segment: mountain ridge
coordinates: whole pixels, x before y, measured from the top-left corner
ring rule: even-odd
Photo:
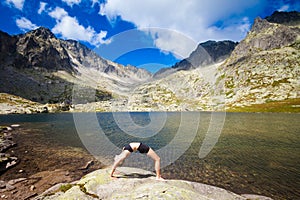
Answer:
[[[283,104],[288,107],[278,110],[292,112],[299,112],[300,70],[300,24],[297,17],[287,17],[290,13],[276,13],[270,18],[262,19],[258,17],[245,38],[237,44],[229,41],[209,42],[199,44],[200,50],[192,52],[189,58],[194,61],[196,67],[183,65],[167,69],[163,69],[161,74],[151,79],[152,74],[144,70],[131,66],[124,66],[102,58],[85,46],[76,41],[70,40],[60,40],[51,34],[50,30],[43,29],[19,36],[11,36],[0,31],[0,41],[1,79],[0,92],[16,95],[39,103],[58,103],[66,100],[77,104],[71,110],[76,111],[181,111],[185,110],[198,111],[242,111],[259,104],[266,111],[275,104],[279,106]],[[214,51],[222,43],[229,48],[222,54],[208,55],[209,51]],[[77,102],[73,102],[74,90],[75,85],[82,87],[78,95],[82,99]],[[207,51],[203,51],[203,45],[211,48]],[[49,56],[49,62],[45,62],[44,56]],[[292,16],[299,15],[299,12],[291,12]],[[22,44],[17,49],[14,45],[18,43]],[[252,111],[261,111],[262,109],[252,109]],[[45,64],[46,68],[39,67]],[[62,64],[58,61],[62,58]],[[188,62],[187,58],[183,63]],[[279,23],[275,23],[276,19]]]
[[[263,112],[269,111],[276,112],[300,112],[300,101],[299,97],[300,85],[300,45],[300,32],[299,23],[289,23],[289,25],[268,22],[266,19],[262,19],[258,17],[255,21],[246,37],[235,47],[230,56],[223,62],[211,65],[210,67],[199,68],[188,71],[179,71],[159,80],[141,86],[136,89],[131,96],[132,97],[128,107],[133,110],[137,108],[141,110],[165,110],[174,111],[178,110],[205,111],[240,111]]]
[[[231,53],[234,49],[238,42],[234,42],[229,40],[219,41],[214,41],[210,40],[199,44],[195,50],[186,58],[176,63],[172,66],[169,68],[164,68],[160,70],[153,75],[156,78],[163,77],[182,70],[190,70],[220,62],[224,60],[229,57]]]
[[[151,77],[151,73],[143,69],[139,69],[131,66],[127,67],[102,58],[84,45],[75,40],[63,40],[57,39],[53,33],[47,28],[41,27],[23,34],[12,36],[4,32],[0,31],[0,44],[1,50],[0,54],[1,62],[0,70],[2,75],[1,81],[0,91],[6,93],[19,96],[35,102],[45,103],[72,102],[72,90],[74,83],[96,90],[96,97],[87,101],[96,101],[109,99],[113,98],[113,92],[117,95],[123,94],[118,89],[120,85],[127,83],[129,86],[145,80]],[[102,80],[108,84],[96,83]]]
[[[296,11],[286,12],[275,11],[271,16],[267,16],[265,19],[271,23],[274,23],[287,25],[294,26],[299,24],[300,22],[300,13]]]

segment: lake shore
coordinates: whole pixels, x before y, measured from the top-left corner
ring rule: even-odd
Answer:
[[[300,98],[291,99],[279,101],[273,101],[267,102],[263,104],[254,104],[246,106],[239,106],[225,105],[221,106],[221,110],[200,110],[189,108],[184,106],[174,105],[164,106],[160,108],[154,108],[150,106],[136,106],[132,107],[127,105],[128,104],[127,100],[123,99],[118,99],[103,101],[80,104],[73,105],[73,104],[60,103],[50,104],[51,103],[44,104],[30,101],[26,99],[16,96],[4,93],[0,93],[0,115],[9,114],[24,114],[47,113],[76,112],[169,112],[192,111],[205,111],[210,112],[214,111],[229,112],[270,112],[293,113],[300,113]]]
[[[35,134],[30,129],[20,127],[9,130],[9,141],[13,141],[13,145],[5,149],[2,153],[5,153],[7,158],[16,158],[16,162],[15,165],[1,171],[0,188],[1,198],[10,199],[26,199],[39,195],[47,189],[58,183],[65,182],[71,182],[76,180],[88,173],[104,167],[100,162],[94,159],[88,152],[81,150],[63,147],[59,148],[50,146],[47,144],[42,144],[37,140],[32,140],[32,136],[28,134]],[[7,133],[7,129],[1,131],[1,134]],[[7,162],[1,164],[5,164],[9,163]]]

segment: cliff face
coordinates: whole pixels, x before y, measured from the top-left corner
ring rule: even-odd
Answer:
[[[18,39],[16,45],[16,52],[23,58],[14,60],[15,67],[20,68],[32,68],[37,67],[42,68],[53,71],[61,70],[74,71],[68,55],[66,51],[63,47],[61,43],[54,35],[49,29],[44,28],[40,28],[29,32],[23,35],[18,36]]]
[[[205,66],[222,61],[229,57],[231,53],[234,49],[238,43],[236,43],[232,41],[209,41],[199,44],[195,51],[192,52],[188,58],[174,65],[173,68],[180,70],[184,70],[193,69],[203,66],[201,67]]]
[[[288,12],[281,12],[275,11],[272,15],[265,18],[268,21],[272,23],[282,24],[290,26],[295,26],[299,25],[300,21],[300,13],[296,11]]]
[[[57,39],[53,33],[48,29],[42,27],[22,35],[12,36],[0,31],[0,57],[1,63],[0,67],[1,73],[0,88],[0,92],[19,96],[36,102],[45,103],[54,103],[67,101],[71,101],[73,85],[76,84],[83,85],[96,91],[95,98],[87,101],[95,101],[111,99],[112,93],[119,94],[123,94],[122,87],[119,91],[120,85],[128,84],[123,87],[130,87],[130,85],[143,81],[151,77],[151,73],[144,70],[133,67],[126,67],[101,58],[94,52],[78,42],[69,40],[67,41]]]
[[[225,87],[226,103],[229,107],[242,106],[254,104],[261,104],[269,102],[280,101],[299,98],[300,80],[300,53],[299,48],[300,40],[300,34],[299,23],[295,26],[288,26],[269,22],[263,19],[257,18],[254,23],[251,30],[245,39],[236,47],[231,56],[219,70],[219,76]]]
[[[260,52],[263,51],[273,50],[283,48],[291,45],[297,42],[300,29],[296,26],[287,26],[279,24],[271,23],[264,19],[256,18],[251,30],[248,34],[246,38],[242,41],[240,43],[235,49],[232,54],[230,60],[234,62],[238,62],[239,60]]]
[[[234,49],[238,43],[237,42],[229,41],[206,41],[208,42],[200,43],[198,46],[190,55],[188,58],[184,59],[176,64],[170,68],[166,68],[161,70],[154,74],[155,79],[156,78],[160,77],[162,78],[167,76],[178,71],[195,69],[199,67],[202,67],[210,65],[219,62],[223,61],[230,56],[231,53]]]

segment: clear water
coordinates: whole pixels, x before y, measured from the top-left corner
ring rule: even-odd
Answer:
[[[97,113],[65,114],[10,115],[0,115],[0,125],[18,123],[38,134],[39,138],[52,146],[59,145],[86,149],[107,165],[112,163],[114,155],[118,153],[124,144],[134,141],[145,142],[155,150],[161,156],[163,168],[162,173],[165,178],[176,179],[182,179],[210,184],[230,190],[237,193],[251,193],[265,195],[277,199],[300,199],[300,114],[268,113],[226,113],[224,127],[221,119],[219,129],[213,123],[215,113],[173,113],[118,113]],[[153,162],[145,156],[134,153],[123,165],[153,169]],[[204,158],[199,157],[200,148],[204,145],[209,128],[216,132],[221,131],[211,138],[217,142]],[[220,119],[225,115],[220,114]]]

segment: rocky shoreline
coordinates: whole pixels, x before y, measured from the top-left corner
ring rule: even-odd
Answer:
[[[81,177],[90,172],[103,167],[103,166],[100,162],[96,160],[86,152],[76,152],[76,150],[64,148],[60,149],[56,147],[48,147],[47,144],[41,144],[45,146],[39,146],[40,141],[36,140],[37,141],[32,140],[32,137],[27,137],[31,134],[35,134],[29,129],[23,128],[22,126],[15,124],[16,125],[1,126],[0,137],[0,144],[1,154],[0,164],[1,168],[0,175],[0,199],[8,199],[13,200],[26,199],[30,199],[42,193],[52,186],[62,182],[71,182]],[[73,163],[71,166],[67,163]],[[64,153],[68,155],[60,155]]]
[[[14,125],[0,127],[0,173],[1,173],[16,165],[18,162],[18,158],[7,153],[6,153],[8,149],[9,149],[17,144],[13,141],[13,134],[12,130],[17,128],[21,125],[16,124],[12,124]]]
[[[0,93],[0,114],[25,114],[48,113],[75,112],[144,112],[170,112],[193,111],[217,111],[211,108],[203,109],[188,106],[183,103],[182,102],[180,106],[175,103],[166,105],[161,105],[157,107],[153,107],[153,105],[148,103],[129,102],[128,99],[118,99],[94,102],[87,103],[83,104],[70,104],[64,103],[48,104],[42,104],[34,102],[15,96],[3,93]],[[247,106],[232,106],[223,105],[223,108],[218,111],[234,112],[275,112],[300,113],[300,105],[299,107],[300,99],[296,98],[292,99],[280,101],[276,101],[260,104],[255,104]]]

